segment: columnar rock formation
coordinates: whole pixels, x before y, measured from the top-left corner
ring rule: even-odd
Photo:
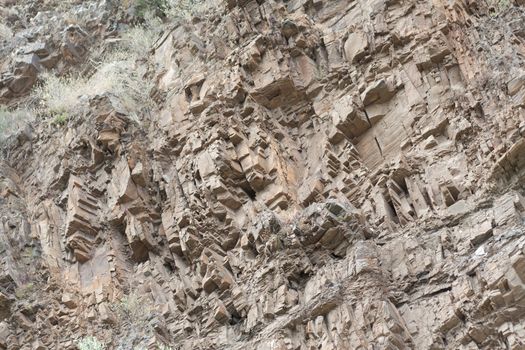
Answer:
[[[525,349],[525,237],[524,233],[525,117],[525,4],[520,0],[504,2],[485,0],[274,0],[252,1],[228,0],[192,23],[180,23],[165,31],[152,49],[157,109],[136,122],[111,94],[90,98],[89,108],[58,129],[40,121],[9,141],[0,171],[0,234],[4,249],[0,281],[0,349],[73,349],[79,336],[93,334],[113,348],[125,349],[162,342],[180,349]],[[148,328],[123,327],[114,305],[130,293],[140,297]],[[19,301],[14,292],[26,284],[32,272],[38,287],[30,304]]]

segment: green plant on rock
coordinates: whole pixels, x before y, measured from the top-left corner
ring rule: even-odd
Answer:
[[[64,113],[56,114],[54,117],[52,121],[52,124],[58,126],[60,126],[65,125],[69,117],[67,113],[63,112]]]
[[[105,348],[103,344],[97,339],[95,337],[89,336],[83,338],[76,343],[78,349],[81,350],[104,350]]]

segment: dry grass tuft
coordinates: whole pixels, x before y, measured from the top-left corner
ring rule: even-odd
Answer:
[[[7,40],[13,37],[13,33],[11,29],[6,25],[4,23],[0,22],[0,41],[3,40]]]
[[[71,76],[67,77],[57,77],[50,74],[43,76],[44,83],[34,91],[42,103],[44,110],[53,116],[60,115],[74,115],[82,96],[90,97],[106,93],[111,94],[119,98],[124,107],[128,110],[130,117],[138,121],[142,112],[146,109],[153,107],[153,102],[149,95],[154,83],[146,77],[147,64],[138,61],[146,56],[157,36],[156,29],[151,29],[144,27],[133,27],[124,34],[121,41],[97,62],[95,73],[88,77]]]
[[[207,0],[168,0],[168,5],[166,13],[168,18],[173,19],[177,19],[179,18],[188,20],[195,16],[201,15],[207,10],[214,6],[213,1]]]
[[[28,109],[24,109],[8,110],[6,107],[0,106],[0,142],[2,142],[5,138],[21,129],[25,125],[35,118],[35,112]]]
[[[85,337],[80,340],[76,344],[79,350],[104,350],[105,348],[103,344],[94,337],[89,336],[91,337]]]

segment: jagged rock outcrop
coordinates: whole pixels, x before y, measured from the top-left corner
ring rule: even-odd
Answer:
[[[4,21],[17,29],[12,38],[3,38],[0,34],[0,44],[5,40],[6,45],[0,45],[0,102],[7,103],[14,98],[27,95],[37,82],[40,73],[49,72],[53,70],[57,73],[63,75],[71,71],[71,67],[86,61],[89,56],[89,52],[97,47],[99,42],[116,32],[116,22],[109,17],[115,16],[117,4],[110,1],[99,1],[79,2],[71,1],[55,2],[51,0],[40,0],[36,1],[5,3],[0,2],[0,15]],[[21,6],[28,17],[24,18],[18,13],[10,11],[10,7],[16,5]]]
[[[90,98],[90,107],[59,129],[41,121],[9,141],[0,172],[0,238],[5,252],[0,271],[0,349],[74,349],[76,338],[93,333],[111,348],[127,349],[160,341],[182,349],[525,349],[525,215],[523,130],[525,118],[524,32],[525,4],[521,1],[300,0],[218,1],[212,11],[190,22],[182,22],[164,31],[152,50],[158,108],[135,122],[110,94]],[[123,323],[114,305],[130,293],[140,296],[144,324]],[[31,306],[21,302],[14,292],[25,286]],[[41,288],[27,292],[28,280]]]

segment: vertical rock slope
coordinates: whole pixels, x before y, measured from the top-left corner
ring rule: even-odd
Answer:
[[[0,241],[3,249],[0,282],[0,349],[74,349],[78,338],[93,334],[111,349],[130,349],[162,343],[181,349],[525,349],[525,230],[523,225],[525,161],[525,3],[521,0],[289,0],[229,0],[210,4],[210,9],[199,17],[166,28],[150,51],[156,108],[137,120],[111,93],[89,97],[89,107],[58,129],[41,120],[6,143],[0,170]],[[12,99],[17,91],[0,79],[3,97]]]

